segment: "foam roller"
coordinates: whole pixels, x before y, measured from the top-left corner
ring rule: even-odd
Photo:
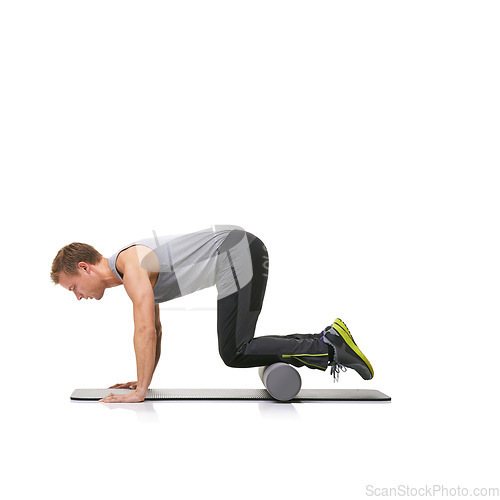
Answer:
[[[293,399],[299,392],[301,388],[301,377],[297,370],[291,365],[284,363],[275,363],[270,365],[261,367],[259,369],[259,375],[264,385],[271,396],[275,399],[281,401],[287,401]]]

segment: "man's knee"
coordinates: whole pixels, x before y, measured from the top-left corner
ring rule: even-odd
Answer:
[[[240,367],[239,361],[239,357],[238,352],[234,349],[224,349],[219,351],[221,357],[223,361],[227,366],[236,368]]]

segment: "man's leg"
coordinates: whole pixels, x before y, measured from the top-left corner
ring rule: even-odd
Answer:
[[[237,283],[237,273],[231,268],[232,274],[226,268],[225,277],[233,276],[238,290],[230,295],[218,299],[218,318],[217,323],[220,355],[226,364],[233,367],[253,367],[269,365],[273,363],[282,362],[288,363],[297,367],[306,366],[313,369],[326,370],[329,360],[329,346],[320,340],[321,333],[313,334],[294,334],[283,336],[272,335],[268,336],[254,337],[257,321],[261,310],[267,284],[268,266],[268,255],[266,247],[260,239],[250,233],[246,232],[251,258],[251,264],[247,258],[246,265],[252,265],[252,277],[250,282],[240,288]],[[227,264],[235,268],[239,265],[237,252],[232,256],[229,247]]]

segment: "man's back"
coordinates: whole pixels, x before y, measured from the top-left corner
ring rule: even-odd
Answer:
[[[218,249],[231,231],[237,229],[243,229],[237,226],[225,225],[206,229],[196,232],[178,235],[168,235],[156,236],[135,241],[123,246],[108,259],[109,266],[115,275],[123,279],[116,267],[116,261],[120,252],[134,245],[143,245],[152,249],[159,260],[158,278],[153,289],[156,304],[177,298],[214,285],[216,280]],[[143,263],[144,268],[148,268],[148,263]]]

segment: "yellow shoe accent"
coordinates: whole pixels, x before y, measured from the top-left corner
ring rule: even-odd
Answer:
[[[366,357],[361,351],[355,342],[346,325],[339,319],[337,319],[332,326],[332,327],[344,340],[348,345],[363,361],[368,367],[372,377],[374,376],[374,371],[372,366]]]
[[[343,321],[339,318],[337,318],[334,323],[344,330],[351,338],[355,344],[356,344],[349,330]],[[333,325],[332,326],[333,328]]]

